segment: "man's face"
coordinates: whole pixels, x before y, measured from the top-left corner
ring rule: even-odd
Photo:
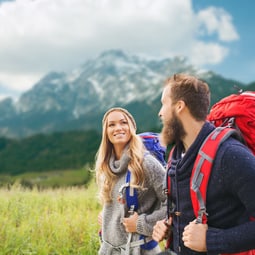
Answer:
[[[186,134],[183,125],[176,112],[175,105],[172,104],[172,101],[170,95],[170,88],[168,85],[163,91],[161,101],[162,102],[162,106],[159,112],[159,116],[163,122],[162,137],[164,143],[169,145],[175,143],[179,143],[185,135]]]

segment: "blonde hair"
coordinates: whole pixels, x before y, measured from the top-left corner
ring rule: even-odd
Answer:
[[[134,119],[132,115],[126,110],[118,107],[119,108],[112,108],[106,112],[103,118],[102,123],[102,136],[101,143],[98,150],[96,157],[96,179],[99,189],[99,196],[102,203],[108,203],[112,201],[111,193],[114,185],[118,177],[111,170],[109,166],[109,161],[111,156],[114,152],[113,145],[109,140],[107,134],[107,125],[108,117],[109,113],[116,111],[123,113],[127,120],[130,131],[131,136],[127,153],[130,158],[128,168],[132,173],[132,177],[131,186],[144,186],[144,171],[142,165],[145,149],[142,141],[140,137],[136,133],[136,124]]]

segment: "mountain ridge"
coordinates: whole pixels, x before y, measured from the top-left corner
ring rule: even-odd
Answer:
[[[74,69],[67,73],[53,71],[47,74],[41,79],[29,90],[22,94],[16,102],[9,98],[0,101],[0,136],[15,138],[21,138],[33,135],[39,133],[49,133],[59,131],[101,129],[101,119],[104,112],[109,108],[115,106],[120,106],[129,109],[135,117],[141,130],[155,128],[159,128],[160,124],[157,115],[160,105],[160,99],[163,83],[165,79],[175,73],[183,72],[198,76],[202,79],[208,82],[212,92],[212,104],[222,97],[231,93],[235,93],[234,85],[244,89],[245,84],[222,77],[212,72],[198,70],[193,66],[188,63],[187,59],[178,57],[161,59],[160,60],[148,59],[135,55],[130,55],[121,50],[110,50],[101,53],[100,55],[87,61],[82,65]]]

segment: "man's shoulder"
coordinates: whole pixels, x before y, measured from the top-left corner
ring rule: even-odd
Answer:
[[[231,137],[230,138],[223,142],[218,149],[216,156],[214,160],[214,165],[219,168],[224,169],[227,171],[230,169],[234,170],[235,168],[238,172],[241,171],[245,171],[242,169],[246,168],[253,169],[254,172],[255,170],[255,157],[249,148],[236,139]]]
[[[250,154],[253,156],[254,156],[249,148],[243,143],[237,139],[233,137],[230,137],[220,145],[219,150],[218,148],[219,153],[223,152],[227,154],[233,154],[231,155],[242,154]]]

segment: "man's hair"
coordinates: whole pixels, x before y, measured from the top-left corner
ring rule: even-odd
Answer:
[[[173,104],[180,100],[184,101],[190,112],[193,117],[198,121],[205,120],[207,116],[209,110],[210,102],[210,91],[209,87],[207,83],[193,76],[181,73],[179,74],[175,74],[166,80],[165,86],[170,86],[170,92],[171,90],[170,96]]]

